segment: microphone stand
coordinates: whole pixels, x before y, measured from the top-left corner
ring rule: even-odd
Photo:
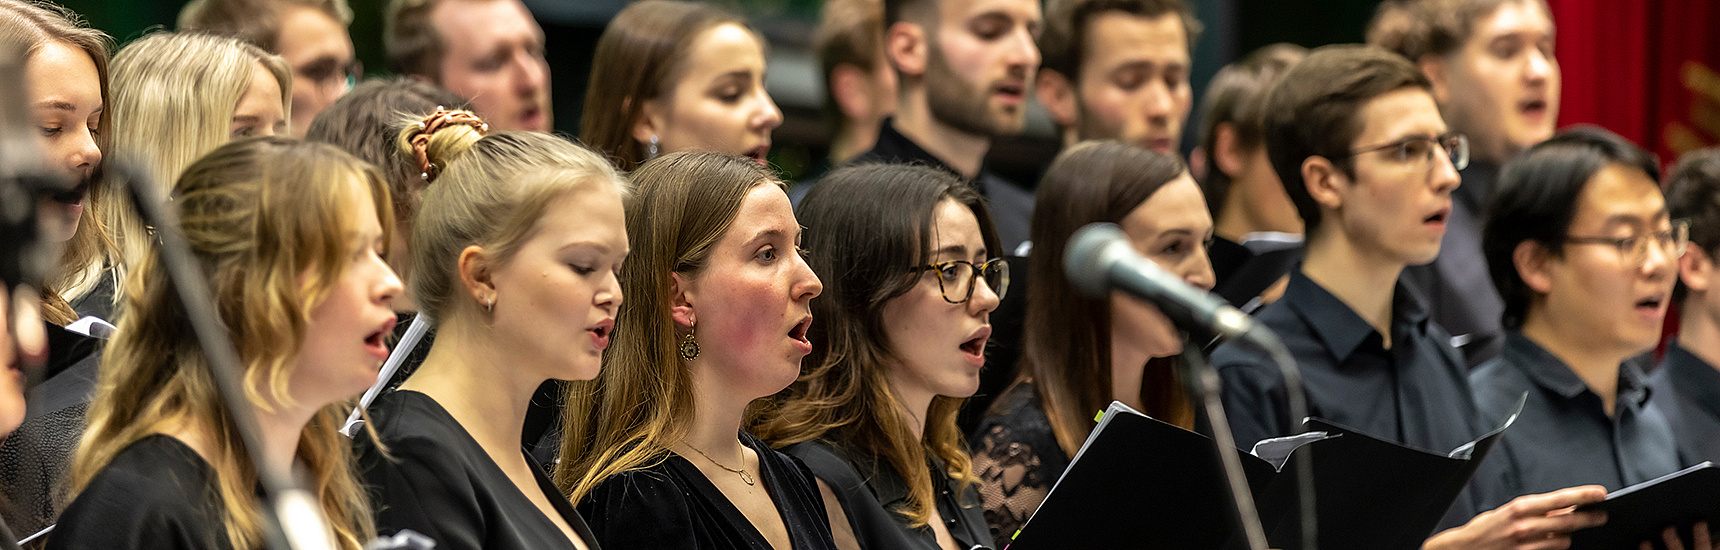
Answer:
[[[1286,394],[1286,415],[1289,421],[1289,430],[1298,433],[1304,431],[1299,427],[1309,416],[1303,379],[1294,358],[1276,334],[1261,325],[1238,338],[1266,353],[1280,371]],[[1316,550],[1318,546],[1317,502],[1315,494],[1312,448],[1303,447],[1299,449],[1300,458],[1291,459],[1295,470],[1299,505],[1301,550]]]
[[[1238,454],[1243,452],[1237,447],[1220,399],[1220,381],[1215,371],[1206,360],[1192,336],[1185,335],[1185,342],[1181,356],[1181,363],[1185,384],[1202,405],[1208,419],[1237,512],[1237,519],[1251,550],[1267,550],[1268,544],[1255,503]]]
[[[184,308],[198,343],[206,358],[221,402],[241,437],[241,451],[257,473],[263,492],[263,531],[267,548],[295,550],[333,549],[329,528],[315,496],[298,484],[289,470],[262,458],[257,451],[262,449],[259,427],[237,374],[241,366],[237,352],[218,316],[208,284],[181,231],[176,212],[166,207],[167,201],[157,187],[141,170],[109,160],[107,173],[120,181],[146,224],[154,228],[158,240],[161,265]]]

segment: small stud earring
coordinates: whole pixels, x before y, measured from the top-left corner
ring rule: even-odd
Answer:
[[[493,296],[487,299],[486,306],[486,311],[492,313],[493,313],[493,307],[495,302],[495,298]]]
[[[653,159],[657,157],[659,153],[659,139],[657,135],[653,134],[649,139],[647,147],[647,159]]]

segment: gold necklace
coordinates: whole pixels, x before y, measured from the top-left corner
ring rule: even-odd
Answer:
[[[710,462],[720,468],[739,475],[743,482],[750,486],[756,485],[756,481],[754,477],[747,473],[745,469],[730,468],[716,461],[707,454],[685,441],[682,441],[686,446],[705,458]]]

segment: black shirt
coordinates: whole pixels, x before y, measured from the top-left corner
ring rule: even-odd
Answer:
[[[690,461],[670,452],[660,463],[605,478],[578,505],[579,512],[587,519],[597,540],[607,547],[624,549],[771,550],[770,544],[751,523]],[[741,441],[759,456],[760,470],[757,480],[767,489],[783,522],[794,550],[835,550],[827,513],[811,472],[800,461],[773,450],[749,434],[740,431]]]
[[[461,425],[431,397],[420,392],[396,390],[378,397],[369,410],[377,431],[390,456],[383,456],[364,435],[356,438],[360,468],[373,496],[378,534],[387,536],[405,528],[435,539],[439,550],[575,548],[560,528],[527,498]],[[538,486],[562,517],[593,550],[597,548],[593,536],[573,507],[544,474],[542,466],[526,454]]]
[[[1666,418],[1680,447],[1681,454],[1687,463],[1706,461],[1720,462],[1720,372],[1674,340],[1668,347],[1662,363],[1647,380],[1652,396],[1648,405],[1658,411]]]
[[[1033,193],[1004,179],[982,167],[980,172],[971,182],[978,191],[986,197],[1003,250],[995,251],[999,256],[1013,254],[1018,247],[1029,239],[1030,221],[1035,199]],[[887,118],[882,124],[877,140],[872,149],[856,157],[848,163],[880,162],[906,164],[919,163],[939,168],[960,175],[958,171],[902,134],[894,127],[893,118]]]
[[[154,434],[135,441],[119,452],[91,481],[59,517],[58,526],[48,537],[47,549],[231,549],[223,522],[212,467],[192,449],[171,436]]]
[[[906,507],[910,489],[897,471],[873,457],[864,456],[857,460],[851,454],[820,439],[788,446],[782,451],[802,460],[815,475],[827,483],[838,500],[863,550],[941,550],[930,526],[913,528],[908,525],[908,518],[900,512]],[[959,484],[949,477],[942,463],[928,453],[928,463],[934,486],[937,509],[950,535],[961,548],[990,545],[991,537],[974,486],[958,494]]]
[[[1599,484],[1612,491],[1677,471],[1681,464],[1670,427],[1660,412],[1646,406],[1650,396],[1643,373],[1631,360],[1620,365],[1614,415],[1605,414],[1602,401],[1563,361],[1517,331],[1509,331],[1502,355],[1471,373],[1470,380],[1477,404],[1488,419],[1503,419],[1525,393],[1528,397],[1520,417],[1504,436],[1494,455],[1505,459],[1508,493],[1501,497],[1542,493],[1578,485]]]
[[[53,524],[60,510],[66,504],[70,466],[86,424],[85,415],[95,388],[103,341],[82,336],[48,324],[50,356],[47,378],[28,390],[24,420],[0,445],[0,482],[6,504],[0,508],[6,524],[27,537]]]
[[[1384,349],[1382,335],[1339,299],[1299,270],[1293,272],[1283,298],[1259,311],[1258,320],[1278,334],[1299,365],[1303,377],[1309,414],[1381,439],[1444,455],[1489,431],[1472,402],[1461,356],[1450,346],[1448,335],[1429,318],[1421,297],[1402,283],[1394,291],[1391,326],[1393,347]],[[1279,370],[1267,356],[1245,346],[1227,344],[1215,350],[1211,359],[1223,382],[1223,401],[1238,447],[1249,450],[1259,440],[1297,433],[1286,417],[1286,395]],[[1439,529],[1458,526],[1485,509],[1498,488],[1471,483],[1440,522]],[[1485,462],[1477,479],[1493,479]]]
[[[1452,342],[1463,354],[1468,365],[1473,367],[1500,355],[1505,335],[1500,322],[1504,305],[1492,281],[1482,249],[1481,220],[1486,199],[1498,172],[1497,166],[1476,162],[1460,172],[1462,185],[1452,192],[1453,205],[1437,258],[1429,264],[1409,267],[1404,272],[1402,281],[1427,299],[1432,318],[1453,337]]]

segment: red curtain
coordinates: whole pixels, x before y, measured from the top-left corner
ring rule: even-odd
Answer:
[[[1662,162],[1670,164],[1681,154],[1695,149],[1720,144],[1720,0],[1550,0],[1557,33],[1556,50],[1564,76],[1560,126],[1587,122],[1605,127],[1657,153]]]

